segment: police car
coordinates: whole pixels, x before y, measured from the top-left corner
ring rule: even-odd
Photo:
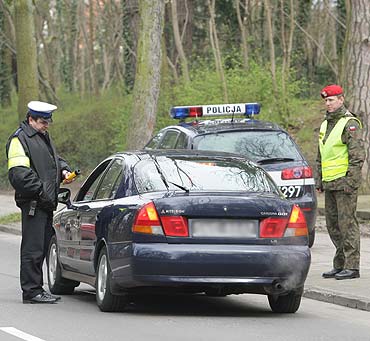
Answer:
[[[287,199],[299,205],[305,214],[309,229],[309,246],[314,244],[317,201],[312,168],[308,164],[297,145],[287,132],[277,124],[255,119],[255,115],[259,114],[261,106],[257,103],[241,103],[236,104],[185,106],[174,106],[170,112],[172,117],[179,120],[179,124],[166,127],[161,130],[150,140],[144,149],[187,149],[220,151],[241,154],[265,169],[273,179]]]

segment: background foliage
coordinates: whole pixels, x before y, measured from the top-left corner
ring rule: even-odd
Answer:
[[[165,16],[162,46],[161,87],[157,110],[157,120],[155,131],[166,125],[173,123],[168,114],[170,107],[180,105],[250,102],[260,102],[262,106],[261,118],[279,123],[292,133],[312,164],[316,153],[316,131],[323,114],[318,93],[325,84],[339,82],[347,22],[345,0],[161,0],[165,2]],[[115,151],[124,149],[133,114],[141,117],[147,113],[132,112],[138,40],[140,27],[139,0],[54,0],[50,1],[34,0],[26,2],[32,3],[37,56],[39,99],[57,104],[58,109],[54,116],[54,123],[50,130],[58,151],[73,167],[80,168],[85,175],[101,160]],[[0,142],[4,147],[8,137],[18,126],[17,107],[17,78],[14,1],[0,0]],[[0,153],[0,187],[7,187],[5,153]],[[176,16],[172,8],[175,2],[177,6]],[[174,35],[176,24],[180,35]],[[271,23],[267,18],[271,10]],[[139,141],[141,145],[148,141]]]

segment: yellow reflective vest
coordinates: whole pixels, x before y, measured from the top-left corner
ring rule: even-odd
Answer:
[[[360,126],[362,126],[361,122],[356,118],[352,116],[353,117],[343,117],[339,119],[327,138],[325,142],[323,142],[326,134],[327,126],[327,119],[321,124],[319,138],[319,148],[321,156],[322,177],[322,181],[328,182],[345,176],[348,170],[348,148],[346,144],[343,144],[341,137],[344,129],[349,120],[354,119],[359,122]]]
[[[14,167],[21,166],[29,168],[30,166],[30,161],[24,150],[24,149],[18,137],[13,137],[11,141],[9,146],[8,157],[8,170]]]

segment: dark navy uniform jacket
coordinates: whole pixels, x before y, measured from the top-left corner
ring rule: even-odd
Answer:
[[[37,207],[50,211],[55,210],[57,206],[57,198],[63,170],[71,171],[66,161],[58,156],[54,146],[48,134],[42,134],[37,131],[24,120],[16,131],[10,136],[6,146],[6,150],[8,161],[8,174],[9,180],[15,191],[15,199],[18,207],[33,200],[37,200]]]

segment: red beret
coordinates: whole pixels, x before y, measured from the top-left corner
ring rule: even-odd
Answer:
[[[342,95],[343,94],[343,90],[341,86],[333,84],[334,85],[329,85],[325,87],[321,90],[321,96],[322,98],[326,98],[332,96]]]

